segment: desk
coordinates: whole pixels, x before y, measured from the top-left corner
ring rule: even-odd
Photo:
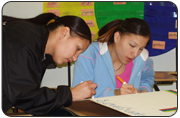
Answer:
[[[165,91],[160,91],[143,93],[115,96],[106,97],[94,98],[93,99],[76,102],[73,102],[71,106],[64,108],[72,112],[78,116],[169,116],[173,115],[176,111],[177,107],[177,90],[167,90]],[[167,110],[172,110],[168,112],[163,111],[164,109]],[[173,108],[174,110],[171,109]]]
[[[129,116],[125,114],[117,111],[110,108],[106,107],[103,106],[93,102],[89,100],[84,100],[86,101],[81,101],[73,102],[71,106],[67,107],[64,108],[71,111],[78,116]]]
[[[159,91],[159,89],[157,85],[158,84],[173,84],[171,83],[176,82],[176,89],[177,87],[177,72],[162,71],[156,71],[155,73],[155,77],[154,75],[155,80],[154,89],[157,91]]]

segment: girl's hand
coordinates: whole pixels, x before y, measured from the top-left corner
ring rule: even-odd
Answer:
[[[92,83],[92,81],[85,81],[79,84],[73,88],[71,90],[72,95],[72,99],[73,101],[84,100],[86,98],[91,98],[95,93],[96,95],[95,87],[96,89],[97,85],[96,83]]]
[[[120,89],[116,89],[114,92],[115,95],[120,95],[133,94],[137,93],[137,88],[134,88],[133,85],[123,84]]]
[[[137,93],[141,93],[148,92],[146,90],[141,90]]]

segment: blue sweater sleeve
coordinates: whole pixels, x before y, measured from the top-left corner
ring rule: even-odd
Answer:
[[[142,72],[141,80],[139,89],[138,90],[138,91],[143,90],[147,90],[145,91],[152,92],[153,91],[153,87],[155,79],[154,78],[155,73],[153,67],[153,60],[150,58],[148,58],[146,62],[145,66]]]
[[[99,47],[98,43],[92,43],[86,50],[86,51],[79,55],[79,56],[76,62],[75,63],[74,71],[73,82],[72,87],[74,87],[82,82],[90,80],[94,83],[97,83],[96,94],[94,95],[95,99],[97,97],[114,96],[114,91],[115,87],[113,82],[111,79],[111,75],[110,77],[109,71],[106,66],[110,63],[105,64],[105,62],[102,57],[99,53]],[[107,57],[105,57],[105,60],[107,60]]]
[[[88,81],[89,80],[93,81],[93,73],[94,63],[95,63],[93,59],[82,55],[80,55],[75,63],[74,72],[73,83],[72,87],[74,87],[84,81]]]
[[[95,60],[91,57],[87,57],[83,55],[81,55],[77,58],[79,59],[75,62],[74,73],[73,83],[72,87],[74,87],[84,81],[92,80],[90,81],[94,82],[94,72]],[[96,95],[94,97],[96,98],[97,97],[114,96],[114,89],[112,87],[108,87],[110,86],[109,84],[111,83],[106,83],[106,81],[102,83],[102,80],[98,81],[96,79],[96,81],[98,85],[98,87],[96,89]]]

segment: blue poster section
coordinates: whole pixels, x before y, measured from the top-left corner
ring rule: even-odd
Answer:
[[[149,56],[156,56],[165,53],[169,51],[177,46],[177,39],[169,39],[169,32],[177,32],[177,28],[175,26],[177,18],[177,9],[176,5],[171,2],[145,2],[144,15],[144,19],[148,24],[150,28],[151,32],[151,38],[149,42],[146,47],[146,48],[149,52]],[[153,40],[156,41],[165,41],[165,49],[154,49],[152,48],[153,44]]]

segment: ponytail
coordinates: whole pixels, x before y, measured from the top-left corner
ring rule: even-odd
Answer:
[[[99,41],[97,42],[103,42],[101,43],[105,42],[109,42],[109,41],[113,36],[115,30],[118,26],[119,25],[115,26],[105,33],[99,36],[97,40]]]
[[[76,16],[68,15],[69,16],[58,17],[54,18],[56,19],[55,22],[50,23],[45,27],[47,27],[49,31],[55,30],[57,27],[63,25],[61,26],[69,27],[71,32],[70,32],[72,35],[72,32],[79,36],[89,40],[91,43],[91,33],[89,28],[85,21],[81,18]]]
[[[51,13],[44,13],[42,14],[41,14],[33,18],[27,19],[26,20],[26,21],[42,26],[46,26],[47,23],[51,20],[57,17],[55,14]]]
[[[19,20],[26,21],[37,25],[44,26],[51,20],[55,18],[57,16],[55,14],[51,13],[44,13],[42,14],[41,14],[33,18],[24,19],[22,18],[17,18],[9,16],[3,16],[3,22],[9,22]]]
[[[8,16],[3,16],[3,22],[8,22],[17,20],[21,20],[25,21],[30,22],[37,25],[44,26],[50,31],[52,31],[59,27],[59,26],[63,26],[68,27],[70,28],[70,32],[72,35],[72,32],[83,38],[84,38],[90,41],[91,44],[91,32],[88,26],[85,21],[81,18],[76,16],[67,16],[59,17],[52,13],[44,13],[42,14],[41,14],[33,18],[26,19],[16,18]],[[49,22],[52,20],[54,20],[54,22]]]
[[[123,21],[123,20],[118,19],[113,21],[112,21],[107,24],[100,29],[98,33],[99,36],[97,40],[99,41],[97,42],[108,42],[109,45],[110,43],[114,42],[114,34],[118,26],[119,27],[120,26]]]

